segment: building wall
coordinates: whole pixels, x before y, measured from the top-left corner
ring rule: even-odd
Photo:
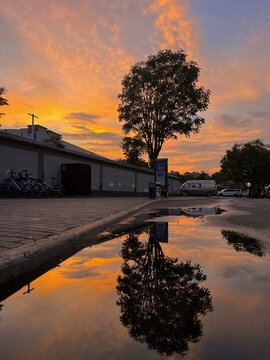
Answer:
[[[115,167],[111,166],[103,165],[103,190],[106,191],[117,191],[134,192],[135,190],[135,171],[124,168]]]
[[[176,193],[180,186],[180,180],[169,176],[169,193],[172,194]]]
[[[148,193],[149,186],[149,182],[154,181],[154,173],[148,170],[140,169],[133,167],[129,167],[116,163],[103,161],[98,158],[93,158],[66,151],[62,151],[53,147],[44,145],[40,146],[34,144],[34,142],[26,143],[18,141],[13,141],[2,142],[0,138],[0,182],[4,178],[10,176],[10,169],[14,168],[17,173],[23,169],[27,169],[27,171],[31,173],[34,178],[39,177],[44,173],[46,182],[51,183],[51,177],[56,177],[56,183],[61,183],[61,164],[80,163],[91,165],[91,190],[99,192],[108,192],[141,193]],[[173,193],[178,189],[180,184],[179,180],[169,176],[169,193]]]
[[[0,144],[0,180],[10,176],[10,170],[13,169],[17,173],[22,170],[26,170],[34,176],[32,177],[38,177],[38,166],[37,168],[38,160],[38,152],[34,152],[30,150],[19,148],[20,149],[13,147],[7,146]]]
[[[56,178],[55,183],[61,183],[61,165],[64,164],[77,163],[81,163],[91,165],[91,182],[92,190],[99,190],[100,176],[100,165],[95,163],[88,160],[79,159],[75,157],[70,156],[66,156],[55,154],[48,154],[44,153],[44,164],[45,182],[51,183],[52,177]]]
[[[153,182],[154,180],[154,174],[142,173],[137,173],[137,188],[136,186],[137,192],[145,193],[149,191],[149,182]]]

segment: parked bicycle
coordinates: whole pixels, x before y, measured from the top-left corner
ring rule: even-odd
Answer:
[[[1,186],[1,194],[6,195],[10,197],[15,197],[23,193],[23,186],[18,183],[17,182],[15,176],[16,173],[15,173],[14,169],[11,169],[10,172],[10,178],[6,178]]]
[[[13,197],[32,197],[30,198],[39,197],[37,198],[53,196],[59,198],[64,197],[64,189],[62,185],[55,183],[55,177],[52,177],[52,186],[44,182],[44,173],[40,179],[34,179],[31,174],[26,170],[21,170],[17,177],[15,172],[12,168],[10,171],[10,178],[6,178],[0,186],[0,196]]]

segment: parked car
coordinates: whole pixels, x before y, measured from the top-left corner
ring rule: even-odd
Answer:
[[[238,197],[243,196],[243,192],[242,189],[224,189],[222,190],[217,192],[217,195],[220,196],[229,196]]]
[[[217,185],[215,181],[213,180],[189,180],[180,186],[179,193],[181,195],[204,195],[209,196],[216,195],[217,193]]]

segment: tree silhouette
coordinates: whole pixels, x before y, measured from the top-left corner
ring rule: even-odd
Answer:
[[[147,343],[149,349],[158,351],[161,355],[172,356],[175,352],[183,356],[189,348],[189,342],[198,342],[203,334],[201,321],[198,317],[212,310],[212,300],[209,290],[198,285],[207,278],[198,264],[193,265],[188,261],[179,263],[177,259],[165,256],[159,243],[154,241],[154,229],[152,228],[149,234],[149,240],[146,244],[139,241],[138,234],[130,234],[123,244],[121,254],[124,260],[122,267],[122,274],[118,278],[117,290],[119,297],[117,303],[122,311],[120,319],[123,325],[128,328],[130,336],[140,343]]]
[[[220,162],[222,171],[232,180],[238,183],[251,182],[250,193],[252,195],[259,196],[264,185],[265,184],[270,182],[270,146],[263,143],[261,140],[257,139],[243,144],[234,144],[231,150],[227,150],[225,155],[222,158]]]
[[[146,143],[147,151],[151,167],[154,167],[154,161],[158,156],[165,141],[171,139],[176,139],[178,135],[184,135],[188,136],[193,133],[197,133],[205,120],[199,115],[208,108],[210,91],[198,85],[200,69],[197,63],[191,61],[187,61],[187,55],[181,50],[174,52],[169,49],[159,51],[154,55],[150,55],[147,60],[136,63],[131,67],[129,73],[125,75],[122,81],[122,90],[118,97],[121,100],[118,108],[119,116],[119,121],[123,122],[122,129],[126,135],[130,133],[136,135]]]
[[[122,149],[125,157],[125,161],[129,164],[148,168],[148,165],[146,161],[141,158],[141,156],[143,156],[146,151],[146,146],[145,142],[141,140],[141,138],[134,136],[136,137],[123,137],[121,144]]]
[[[265,256],[266,246],[263,242],[255,238],[249,237],[247,235],[233,231],[226,230],[222,230],[221,232],[223,236],[227,241],[229,245],[232,245],[237,252],[248,252],[256,256],[260,257]]]

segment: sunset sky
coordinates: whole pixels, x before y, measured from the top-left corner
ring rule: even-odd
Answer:
[[[200,170],[212,172],[218,169],[221,156],[236,142],[244,142],[258,138],[270,144],[270,0],[264,0],[97,0],[2,0],[0,14],[0,87],[6,87],[7,93],[3,96],[8,99],[10,105],[0,109],[5,115],[1,120],[2,128],[25,127],[31,120],[27,113],[35,113],[39,118],[38,123],[62,134],[65,140],[112,159],[123,158],[120,145],[122,134],[117,112],[118,101],[117,96],[121,90],[121,81],[131,65],[162,49],[169,48],[176,50],[183,48],[188,55],[188,60],[197,61],[201,69],[200,83],[211,90],[210,107],[204,114],[206,121],[199,134],[165,143],[160,156],[169,158],[169,169],[182,172]]]

